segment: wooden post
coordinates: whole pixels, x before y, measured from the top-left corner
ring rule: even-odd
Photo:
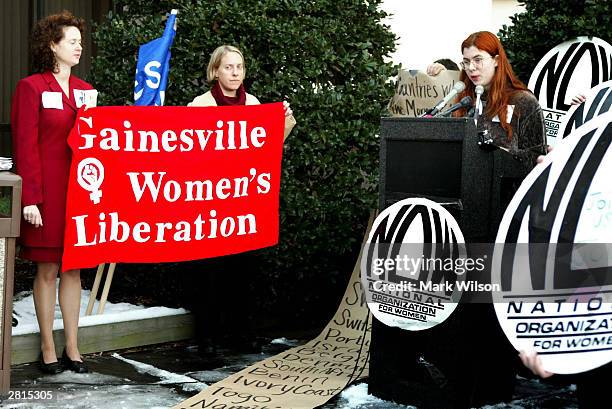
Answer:
[[[87,308],[85,313],[85,317],[91,315],[95,301],[96,300],[102,276],[104,271],[105,266],[104,262],[98,266],[95,279],[92,288]]]
[[[109,269],[107,274],[103,291],[101,296],[97,314],[102,314],[104,310],[105,305],[108,295],[112,281],[116,264],[117,263],[110,263]]]

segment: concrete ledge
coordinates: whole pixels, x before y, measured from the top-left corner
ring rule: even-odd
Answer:
[[[180,341],[195,338],[194,316],[190,313],[186,313],[127,321],[115,322],[79,327],[79,348],[82,354],[129,348],[160,343]],[[11,345],[12,349],[11,360],[11,365],[38,361],[40,352],[40,337],[38,333],[27,333],[29,334],[13,335]],[[63,329],[55,329],[54,334],[56,349],[59,357],[64,347]]]

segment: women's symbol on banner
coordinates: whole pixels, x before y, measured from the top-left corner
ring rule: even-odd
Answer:
[[[100,187],[104,179],[104,166],[98,159],[92,158],[85,158],[79,163],[77,172],[78,184],[85,190],[89,191],[90,193],[89,197],[94,204],[98,204],[102,195]]]

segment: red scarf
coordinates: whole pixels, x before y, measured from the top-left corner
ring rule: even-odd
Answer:
[[[246,105],[246,92],[243,84],[241,84],[237,91],[237,96],[235,97],[225,96],[222,91],[218,81],[217,81],[211,90],[211,93],[215,100],[218,106],[239,105]]]

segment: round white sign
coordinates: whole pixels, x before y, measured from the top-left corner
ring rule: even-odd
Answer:
[[[592,88],[601,83],[612,79],[612,46],[605,41],[598,38],[579,37],[573,40],[565,42],[553,48],[540,60],[530,77],[528,87],[538,99],[543,110],[548,144],[554,146],[562,137],[560,126],[570,107],[572,98],[579,94],[585,94]]]
[[[563,374],[584,372],[612,361],[612,244],[612,185],[609,180],[612,170],[612,111],[592,119],[568,135],[525,179],[505,212],[498,233],[492,261],[492,282],[500,285],[501,291],[493,293],[497,317],[507,337],[517,350],[534,350],[541,356],[543,367],[550,372]]]
[[[448,318],[455,309],[463,291],[458,284],[464,282],[464,278],[468,270],[464,237],[454,217],[440,204],[424,198],[410,198],[395,203],[379,214],[374,223],[363,253],[361,263],[361,279],[366,295],[369,307],[375,317],[386,325],[414,331],[427,329],[439,324]]]
[[[606,81],[589,90],[585,95],[586,101],[578,105],[573,105],[564,117],[559,129],[559,137],[564,138],[572,132],[592,119],[609,111],[612,105],[612,81]]]

